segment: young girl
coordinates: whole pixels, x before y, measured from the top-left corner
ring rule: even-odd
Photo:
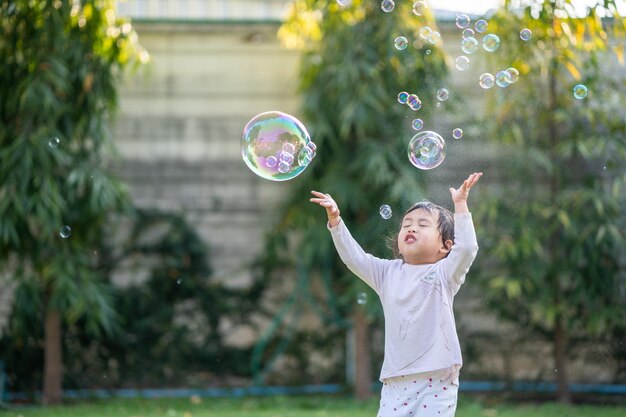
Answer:
[[[341,259],[352,272],[374,289],[382,303],[385,320],[385,337],[384,358],[380,378],[383,383],[378,417],[424,416],[451,417],[455,414],[458,390],[458,379],[462,361],[453,312],[453,300],[477,254],[478,246],[471,216],[467,203],[470,190],[483,174],[473,172],[458,189],[450,188],[455,211],[454,215],[444,208],[428,202],[417,203],[405,212],[397,239],[397,253],[400,259],[390,260],[379,259],[365,252],[353,238],[341,219],[339,207],[330,195],[314,191],[311,201],[325,208],[328,218],[328,228]]]

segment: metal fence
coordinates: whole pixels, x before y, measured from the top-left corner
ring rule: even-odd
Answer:
[[[178,20],[201,21],[206,20],[229,21],[282,21],[285,17],[291,0],[117,0],[118,14],[140,20]]]

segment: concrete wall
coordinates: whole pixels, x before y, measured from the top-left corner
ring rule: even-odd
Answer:
[[[121,109],[114,128],[115,142],[123,160],[118,165],[119,174],[131,186],[133,199],[139,207],[155,207],[184,214],[211,248],[212,264],[217,278],[236,285],[246,285],[248,275],[245,266],[260,250],[264,228],[271,221],[273,209],[290,185],[286,183],[275,183],[260,179],[247,168],[241,158],[240,141],[244,125],[256,114],[270,110],[280,110],[297,116],[299,106],[296,92],[298,53],[282,49],[276,40],[277,24],[139,24],[134,25],[144,46],[151,55],[149,67],[129,79],[122,89],[120,99]]]

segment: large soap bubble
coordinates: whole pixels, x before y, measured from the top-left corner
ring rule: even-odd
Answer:
[[[433,131],[424,131],[416,134],[410,141],[408,147],[408,157],[410,162],[416,167],[423,170],[433,169],[441,164],[445,158],[446,145],[444,139],[437,133]]]
[[[256,174],[265,179],[276,181],[283,181],[291,179],[302,173],[315,156],[316,146],[312,141],[304,125],[296,118],[288,114],[278,111],[270,111],[255,116],[245,126],[241,141],[241,147],[242,157],[247,166]]]

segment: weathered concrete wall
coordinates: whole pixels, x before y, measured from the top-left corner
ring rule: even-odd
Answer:
[[[244,285],[249,280],[245,266],[260,250],[264,228],[270,222],[275,204],[290,186],[285,183],[273,183],[259,178],[246,167],[241,158],[240,142],[243,126],[256,114],[270,110],[279,110],[298,115],[298,98],[296,93],[298,54],[280,47],[275,36],[277,24],[142,24],[134,24],[142,44],[151,53],[151,63],[144,71],[128,79],[121,93],[121,108],[114,130],[115,143],[123,158],[118,167],[120,176],[131,186],[133,199],[139,207],[155,207],[185,214],[211,248],[212,265],[217,277],[235,285]]]

